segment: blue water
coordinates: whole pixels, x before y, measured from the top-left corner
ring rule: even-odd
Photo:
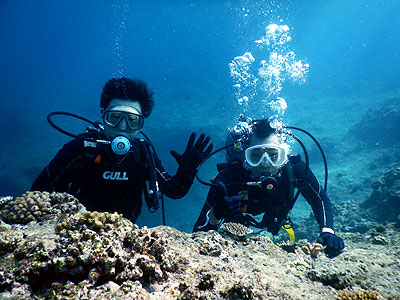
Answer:
[[[176,165],[168,150],[183,151],[187,138],[192,131],[203,131],[212,136],[216,146],[222,146],[227,129],[243,108],[237,104],[228,67],[233,58],[247,51],[256,51],[254,41],[262,36],[266,26],[273,23],[289,25],[292,38],[290,45],[298,58],[306,61],[310,66],[306,83],[301,85],[287,81],[278,95],[285,98],[288,104],[287,123],[308,129],[322,136],[332,134],[327,126],[327,119],[350,126],[358,121],[362,112],[375,105],[377,99],[385,100],[388,95],[398,95],[400,88],[400,20],[398,16],[400,2],[396,0],[280,1],[112,1],[12,1],[2,0],[0,4],[0,87],[2,92],[0,98],[0,195],[20,195],[28,189],[36,176],[68,138],[53,130],[46,122],[46,115],[53,110],[71,111],[96,120],[99,116],[98,104],[102,87],[109,78],[122,76],[142,78],[155,92],[156,106],[152,116],[146,122],[145,131],[153,141],[167,170],[174,174]],[[189,194],[181,200],[166,199],[167,224],[189,232],[205,198],[208,189],[196,182]],[[160,212],[153,215],[144,213],[139,224],[153,226],[161,223]],[[205,178],[215,176],[215,163],[224,159],[220,156],[210,161],[201,171]]]

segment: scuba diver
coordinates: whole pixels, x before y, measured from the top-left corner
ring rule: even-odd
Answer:
[[[89,210],[117,212],[135,222],[141,212],[143,194],[149,211],[153,212],[158,210],[160,199],[163,205],[163,194],[170,198],[177,199],[186,195],[192,184],[199,165],[202,161],[212,150],[213,145],[209,144],[210,138],[202,133],[196,141],[196,134],[192,132],[183,155],[171,150],[171,155],[175,158],[179,166],[174,176],[169,175],[164,169],[153,146],[147,137],[141,130],[144,124],[144,119],[150,116],[154,105],[153,93],[142,80],[130,79],[122,77],[109,80],[105,85],[102,92],[100,104],[103,123],[91,121],[73,114],[61,112],[56,112],[49,114],[48,121],[56,130],[75,138],[63,146],[35,180],[31,188],[32,191],[65,192],[75,196]],[[52,120],[53,115],[65,115],[75,117],[90,123],[94,126],[78,136],[68,132],[56,126]],[[165,225],[165,216],[163,211],[163,221]],[[139,133],[145,138],[138,137]]]
[[[290,212],[300,192],[311,206],[315,217],[320,227],[320,234],[317,241],[326,247],[324,252],[335,257],[344,247],[344,241],[334,233],[332,206],[325,190],[320,185],[313,173],[308,167],[308,156],[303,144],[296,136],[283,128],[278,128],[272,119],[252,120],[241,115],[237,124],[228,134],[225,147],[215,151],[210,156],[221,150],[226,149],[226,163],[217,165],[218,175],[212,182],[206,201],[192,231],[216,230],[222,222],[234,222],[249,226],[266,229],[274,235],[278,234],[280,228],[291,228]],[[288,135],[294,138],[302,145],[306,158],[306,162],[300,159],[300,155],[290,155],[290,148],[287,142]],[[257,221],[254,216],[263,214],[261,221]],[[296,129],[302,130],[294,127],[285,127]]]

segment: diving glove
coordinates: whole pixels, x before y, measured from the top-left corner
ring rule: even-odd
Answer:
[[[211,152],[214,144],[209,144],[210,138],[208,135],[207,138],[203,132],[195,143],[196,135],[193,131],[190,137],[185,150],[183,154],[180,154],[175,151],[170,152],[175,159],[178,163],[180,168],[185,172],[187,172],[191,175],[194,176],[199,166],[206,156],[207,157]]]
[[[241,214],[241,201],[239,196],[235,196],[229,197],[225,196],[222,200],[217,202],[213,209],[214,216],[219,220],[228,218],[230,219],[234,219],[238,218]]]
[[[322,232],[319,237],[318,236],[317,242],[327,247],[324,250],[327,255],[331,257],[337,256],[344,248],[345,247],[344,242],[342,238],[336,235],[329,232]]]

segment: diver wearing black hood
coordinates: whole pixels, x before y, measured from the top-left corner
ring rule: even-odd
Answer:
[[[247,226],[251,225],[260,228],[265,228],[275,236],[282,226],[290,223],[289,214],[300,192],[311,206],[321,231],[318,242],[327,246],[324,252],[334,255],[340,252],[344,247],[344,241],[334,233],[332,208],[329,198],[306,163],[300,159],[300,155],[294,156],[289,155],[289,147],[285,140],[285,135],[273,128],[268,120],[258,120],[254,121],[243,118],[229,133],[226,142],[226,153],[227,163],[217,165],[219,173],[212,183],[205,203],[199,217],[194,226],[193,231],[199,231],[216,230],[222,221],[241,223]],[[257,216],[263,214],[261,221],[257,222],[252,216]],[[294,195],[295,189],[299,191]]]
[[[141,212],[143,193],[149,210],[153,212],[157,210],[163,194],[175,199],[185,196],[192,184],[198,166],[211,151],[213,147],[209,143],[210,138],[201,133],[197,141],[194,132],[190,137],[185,152],[181,154],[171,151],[179,166],[175,175],[171,176],[164,170],[153,146],[141,130],[144,124],[144,119],[150,115],[154,105],[153,94],[142,80],[123,78],[110,79],[105,85],[101,97],[102,118],[104,124],[92,122],[79,116],[68,113],[60,112],[51,113],[48,117],[50,124],[58,130],[75,138],[64,146],[44,169],[34,182],[30,190],[66,192],[75,196],[90,210],[106,211],[122,213],[126,217],[135,222]],[[82,135],[76,136],[65,131],[56,126],[51,120],[52,116],[59,114],[71,116],[87,121],[95,127]],[[143,137],[137,137],[140,133]]]

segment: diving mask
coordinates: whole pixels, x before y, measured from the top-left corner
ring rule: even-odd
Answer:
[[[110,110],[109,110],[104,112],[103,117],[105,125],[114,128],[121,122],[122,118],[125,118],[127,125],[130,130],[139,130],[143,127],[144,123],[144,119],[142,115],[134,113],[124,111]]]
[[[266,144],[257,145],[250,147],[245,150],[245,158],[247,163],[252,167],[256,167],[262,164],[266,165],[269,164],[275,167],[280,167],[287,162],[288,158],[288,149],[284,147],[274,144],[270,143]]]

